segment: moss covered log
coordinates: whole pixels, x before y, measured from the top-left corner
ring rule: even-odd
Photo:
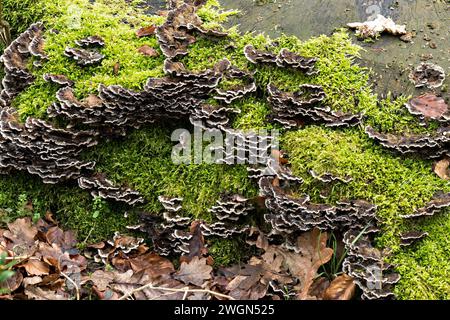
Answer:
[[[403,278],[394,290],[400,299],[450,299],[450,219],[448,212],[416,222],[405,222],[400,217],[421,207],[439,191],[450,192],[450,185],[432,172],[432,162],[415,157],[400,157],[379,146],[364,133],[364,126],[346,129],[332,129],[316,125],[309,125],[299,129],[282,132],[281,146],[289,155],[294,173],[306,180],[297,192],[309,194],[313,200],[330,203],[349,198],[365,199],[377,205],[382,228],[377,245],[393,250],[392,261]],[[208,210],[223,192],[233,192],[248,196],[257,196],[257,185],[248,179],[245,166],[197,165],[174,165],[170,157],[173,144],[170,140],[171,130],[190,125],[176,122],[148,126],[131,132],[125,138],[102,141],[100,145],[83,153],[83,159],[97,161],[96,170],[107,174],[110,179],[139,191],[147,201],[144,207],[132,208],[93,198],[73,184],[44,185],[39,179],[22,172],[0,177],[0,218],[4,223],[20,215],[40,216],[51,210],[65,227],[77,230],[80,238],[90,242],[105,239],[117,231],[126,232],[125,226],[135,222],[135,213],[142,210],[155,213],[163,209],[157,199],[159,195],[180,196],[187,214],[200,219],[211,220]],[[4,0],[4,17],[11,25],[16,36],[33,22],[42,20],[45,25],[45,51],[49,58],[42,68],[28,67],[38,79],[12,102],[24,121],[27,116],[47,118],[46,110],[55,100],[57,87],[44,81],[41,75],[48,73],[68,75],[75,83],[75,93],[79,99],[96,92],[99,84],[123,86],[130,89],[141,90],[148,77],[163,77],[163,56],[149,58],[137,51],[144,44],[160,51],[156,37],[136,38],[135,31],[140,27],[163,23],[165,17],[146,15],[135,6],[140,1],[106,0],[88,0],[26,1]],[[205,70],[226,56],[238,68],[254,71],[258,88],[266,88],[269,82],[287,91],[296,91],[301,83],[321,84],[327,95],[327,104],[334,110],[365,114],[364,123],[384,132],[416,133],[430,131],[438,126],[432,122],[424,126],[403,107],[407,97],[380,99],[369,89],[369,71],[359,66],[354,60],[359,57],[360,48],[351,42],[345,30],[339,30],[331,36],[322,36],[303,42],[291,35],[269,40],[265,35],[241,34],[233,27],[226,39],[201,38],[189,47],[189,54],[181,60],[189,70]],[[260,49],[270,46],[275,53],[283,47],[305,56],[318,57],[318,76],[310,76],[271,66],[252,65],[244,56],[243,49],[248,43]],[[242,111],[231,121],[236,129],[273,128],[273,124],[267,121],[270,109],[263,93],[233,102],[231,106]],[[65,48],[76,40],[95,34],[105,39],[104,58],[100,65],[81,68],[64,55]],[[247,253],[235,254],[242,248],[238,241],[218,240],[212,242],[210,251],[218,264],[230,264],[240,259]],[[218,2],[211,0],[199,12],[206,28],[219,26],[234,12],[222,12]],[[354,178],[350,183],[336,183],[328,192],[325,200],[319,197],[325,186],[307,174],[309,170]],[[411,229],[429,232],[429,237],[407,250],[399,246],[399,234]],[[117,73],[113,70],[118,62],[120,67]]]

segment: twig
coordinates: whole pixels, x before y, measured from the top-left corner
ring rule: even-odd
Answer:
[[[76,292],[76,300],[80,300],[80,292],[78,286],[73,279],[72,280],[69,276],[62,272],[59,273],[64,276],[75,288]]]
[[[235,300],[233,297],[223,294],[211,290],[205,289],[189,289],[189,287],[181,288],[182,289],[170,288],[153,286],[152,282],[142,286],[135,289],[119,298],[119,300],[124,300],[134,294],[138,292],[146,289],[157,290],[173,292],[174,294],[177,292],[184,292],[184,297],[189,293],[206,293],[219,297],[231,300]]]

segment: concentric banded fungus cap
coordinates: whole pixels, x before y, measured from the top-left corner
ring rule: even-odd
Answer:
[[[443,68],[437,65],[430,63],[421,63],[417,68],[410,73],[409,78],[415,85],[417,87],[421,87],[436,88],[440,87],[444,83],[445,77],[445,72]]]
[[[234,194],[225,194],[218,200],[216,205],[212,207],[209,211],[216,216],[219,220],[224,221],[222,220],[238,221],[241,217],[245,216],[250,212],[254,210],[254,207],[250,201],[250,200],[240,195]]]
[[[410,154],[415,153],[428,158],[439,158],[444,155],[449,155],[450,127],[444,127],[440,128],[433,134],[400,135],[386,134],[375,131],[372,127],[368,126],[365,130],[369,137],[375,140],[385,147],[399,152],[403,154]]]
[[[432,200],[427,203],[424,207],[417,209],[414,213],[400,216],[405,219],[406,219],[421,218],[419,217],[433,216],[437,213],[441,212],[444,209],[450,207],[450,193],[439,193],[434,196]]]
[[[307,122],[323,123],[327,126],[331,127],[350,126],[354,126],[360,123],[362,116],[361,114],[348,114],[338,111],[333,111],[327,106],[323,106],[322,102],[325,100],[326,96],[321,86],[304,84],[300,86],[300,90],[292,93],[280,91],[274,84],[269,84],[267,90],[269,95],[268,100],[272,108],[272,119],[287,128],[295,127],[303,124]]]
[[[85,38],[78,40],[75,41],[76,44],[81,47],[92,47],[94,46],[103,47],[105,43],[103,39],[99,36],[97,35],[93,35],[95,36],[89,36]]]
[[[348,176],[342,177],[337,176],[331,173],[324,173],[321,175],[320,175],[313,170],[311,170],[309,171],[312,177],[322,182],[327,183],[335,181],[339,181],[344,183],[348,183],[352,181],[353,180],[352,177]]]
[[[304,57],[292,52],[285,48],[281,49],[280,53],[277,55],[269,51],[264,51],[255,49],[253,45],[248,45],[244,47],[244,54],[248,61],[254,64],[275,64],[280,67],[285,68],[291,68],[303,72],[308,75],[313,75],[319,73],[315,69],[315,65],[317,61],[317,58],[308,58]]]
[[[349,230],[344,235],[344,243],[348,254],[343,263],[343,271],[350,276],[354,278],[354,281],[363,292],[362,298],[367,299],[381,299],[394,298],[393,289],[393,285],[397,283],[400,279],[400,274],[393,272],[393,266],[383,261],[388,254],[372,246],[371,241],[367,235],[362,235],[360,231],[356,230]]]
[[[450,114],[448,106],[443,98],[431,93],[427,93],[420,96],[411,98],[406,104],[406,107],[411,114],[420,116],[422,118],[427,119],[431,119],[441,121],[450,121]]]
[[[78,180],[78,184],[81,188],[89,191],[93,197],[99,197],[104,199],[108,199],[120,202],[123,202],[129,205],[134,205],[138,203],[143,203],[144,200],[137,191],[128,188],[124,188],[116,187],[110,180],[106,179],[103,175],[97,174],[96,176],[88,177],[80,177]]]
[[[9,45],[4,51],[2,56],[0,57],[0,61],[4,64],[5,76],[3,77],[2,84],[3,89],[0,95],[0,105],[4,106],[8,106],[12,100],[35,80],[34,76],[28,71],[27,66],[29,60],[32,54],[38,55],[38,58],[46,56],[40,51],[42,48],[42,35],[44,28],[43,23],[36,23],[32,25]]]
[[[18,121],[16,110],[9,108],[5,108],[1,111],[0,126],[0,147],[2,154],[0,167],[4,170],[12,169],[25,170],[32,174],[36,174],[40,176],[45,183],[55,183],[72,179],[77,179],[83,172],[92,170],[96,162],[84,162],[76,159],[81,151],[97,144],[97,134],[93,131],[77,131],[56,128],[51,124],[44,121],[28,117],[24,125]]]
[[[48,82],[54,83],[61,86],[70,86],[70,87],[74,85],[74,82],[64,75],[50,74],[44,74],[43,77],[44,80]]]
[[[422,239],[426,238],[428,235],[428,233],[427,232],[417,231],[411,231],[401,234],[401,238],[400,245],[403,246],[409,246],[413,244]]]
[[[104,57],[105,56],[96,51],[88,50],[84,49],[74,48],[67,47],[64,52],[64,55],[76,61],[77,64],[81,66],[87,66],[97,64],[101,62],[101,61]]]

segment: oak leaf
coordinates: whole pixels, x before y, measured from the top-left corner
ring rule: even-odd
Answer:
[[[207,265],[207,259],[203,258],[195,257],[188,263],[184,262],[183,261],[180,267],[180,270],[175,274],[175,278],[187,284],[192,284],[197,286],[201,286],[207,280],[211,279],[212,266]]]

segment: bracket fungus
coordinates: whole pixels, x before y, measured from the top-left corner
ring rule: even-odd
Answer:
[[[400,216],[405,219],[410,219],[423,217],[428,216],[433,216],[437,213],[439,213],[442,209],[450,207],[450,193],[439,193],[434,196],[432,200],[427,203],[424,207],[417,209],[414,213]]]
[[[443,98],[435,95],[431,93],[427,93],[420,96],[411,98],[406,104],[406,107],[411,114],[419,116],[424,119],[431,119],[440,121],[445,122],[450,120],[450,114],[448,106]]]
[[[97,141],[96,133],[92,130],[80,131],[76,131],[65,129],[59,129],[42,120],[28,117],[24,124],[19,122],[15,110],[11,108],[3,108],[0,117],[0,148],[2,152],[0,167],[2,171],[7,171],[11,169],[25,170],[32,174],[40,176],[45,183],[55,183],[66,180],[75,179],[81,176],[83,172],[92,170],[96,162],[84,162],[75,158],[86,148],[96,145]]]
[[[264,51],[255,49],[252,45],[248,45],[244,47],[244,54],[248,61],[254,64],[275,64],[280,67],[287,68],[291,68],[295,70],[301,71],[307,75],[313,75],[319,73],[315,69],[315,65],[317,61],[317,58],[308,58],[304,57],[292,52],[285,48],[281,49],[280,53],[277,55],[269,51]]]
[[[137,128],[144,124],[152,123],[161,119],[186,119],[193,115],[194,117],[200,115],[206,116],[211,115],[213,119],[217,114],[221,114],[227,109],[215,110],[200,107],[205,100],[214,90],[222,78],[223,74],[232,65],[225,59],[216,64],[213,69],[208,69],[202,72],[194,73],[187,70],[182,63],[165,60],[165,70],[170,76],[159,78],[149,78],[142,91],[134,91],[118,85],[106,86],[99,84],[98,96],[92,95],[84,101],[80,101],[75,97],[73,89],[69,87],[61,88],[56,94],[58,101],[46,110],[50,117],[62,116],[76,123],[108,129],[116,129]]]
[[[64,52],[64,55],[76,61],[77,64],[81,66],[87,66],[96,64],[100,63],[104,57],[105,56],[100,53],[96,51],[83,49],[79,48],[73,48],[67,47]]]
[[[418,66],[409,74],[409,78],[412,83],[414,83],[415,87],[439,88],[444,83],[445,77],[445,72],[443,68],[437,65],[428,62],[424,62]]]
[[[43,77],[44,80],[48,82],[54,83],[60,86],[68,86],[70,87],[74,85],[74,82],[64,75],[48,74],[44,74]]]
[[[300,90],[292,93],[282,91],[272,84],[269,84],[267,88],[269,96],[268,100],[272,108],[272,116],[273,120],[288,128],[296,127],[306,122],[310,122],[323,123],[327,126],[331,127],[350,126],[354,126],[360,123],[362,116],[361,114],[348,114],[338,111],[332,111],[330,107],[321,105],[325,99],[326,95],[321,86],[306,84],[300,86]]]
[[[88,177],[82,177],[78,178],[78,184],[80,188],[84,189],[89,191],[93,197],[99,197],[105,199],[114,200],[119,202],[123,202],[131,206],[139,203],[143,203],[144,199],[140,195],[138,192],[128,188],[122,188],[114,186],[113,182],[110,181],[98,173],[96,176]]]
[[[31,57],[34,56],[38,59],[34,62],[47,58],[43,51],[43,42],[42,35],[44,28],[43,23],[36,23],[32,25],[9,45],[4,51],[3,55],[0,57],[0,61],[4,64],[5,75],[2,81],[2,85],[3,89],[0,95],[0,104],[4,107],[9,105],[12,100],[35,80],[34,76],[30,73],[27,67],[28,62]]]
[[[250,212],[254,210],[253,206],[248,199],[243,197],[239,195],[223,195],[222,199],[218,200],[216,205],[212,207],[209,211],[215,215],[219,220],[229,220],[236,221],[240,219],[240,217],[245,216]]]
[[[81,47],[95,47],[93,46],[103,47],[105,44],[104,40],[100,36],[96,35],[92,36],[89,36],[85,38],[78,40],[75,41],[76,44]]]
[[[423,239],[428,236],[428,233],[427,232],[415,231],[411,231],[401,234],[401,240],[400,245],[403,246],[409,246],[422,239]]]
[[[196,13],[197,9],[204,4],[204,1],[190,0],[185,0],[183,1],[176,1],[171,4],[171,9],[168,13],[165,23],[156,28],[156,36],[160,45],[160,47],[165,57],[173,59],[178,56],[182,56],[188,54],[188,46],[196,41],[195,33],[199,33],[207,36],[222,37],[227,36],[227,33],[211,30],[205,30],[201,27],[203,23],[201,19]]]
[[[344,235],[344,241],[347,251],[347,256],[343,262],[343,271],[354,279],[357,286],[363,291],[362,298],[371,300],[376,299],[381,299],[394,298],[393,287],[401,278],[399,274],[393,271],[394,266],[383,261],[387,257],[388,253],[380,250],[372,246],[371,241],[368,235],[362,235],[356,230],[349,230]]]
[[[352,181],[353,180],[352,177],[348,176],[342,177],[337,176],[331,173],[325,173],[321,175],[320,175],[313,170],[310,170],[309,172],[313,178],[314,178],[322,182],[327,183],[335,181],[343,182],[344,183],[348,183]]]
[[[375,140],[388,149],[394,150],[403,154],[419,154],[427,158],[433,159],[434,158],[439,158],[445,155],[449,155],[450,127],[441,127],[433,134],[398,135],[381,133],[374,130],[372,127],[368,126],[365,130],[369,137]]]

